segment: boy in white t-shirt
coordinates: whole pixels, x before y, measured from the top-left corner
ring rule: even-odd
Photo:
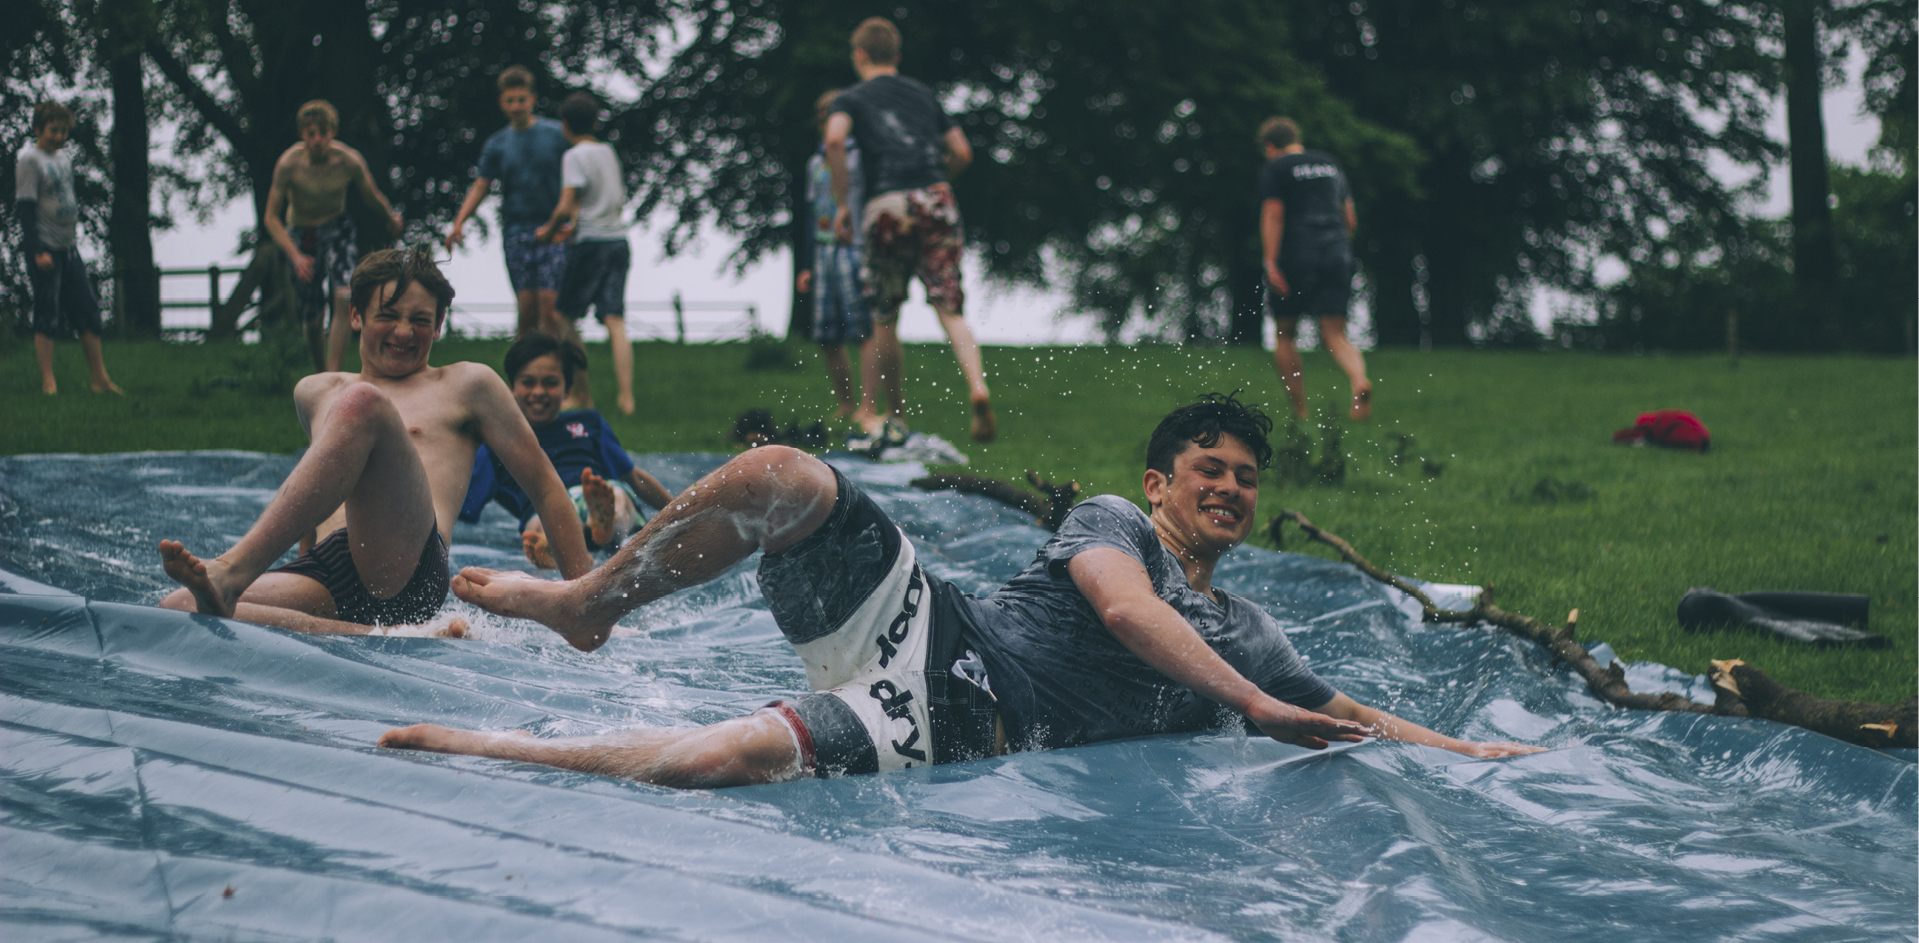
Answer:
[[[550,221],[537,232],[538,239],[567,242],[567,259],[558,299],[558,310],[570,327],[591,308],[608,332],[618,384],[618,406],[625,415],[636,410],[632,389],[632,355],[624,324],[624,291],[631,258],[624,217],[626,197],[619,159],[610,146],[592,137],[599,120],[599,103],[589,94],[581,92],[569,96],[559,107],[564,131],[571,147],[562,158],[562,193]],[[584,371],[578,373],[575,390],[586,388]],[[590,392],[584,394],[585,408],[591,408]]]
[[[102,358],[100,345],[101,311],[76,243],[78,212],[70,156],[61,152],[73,125],[73,115],[65,106],[49,101],[36,106],[31,124],[35,139],[16,155],[16,209],[21,222],[22,248],[32,287],[34,341],[43,392],[50,395],[58,391],[52,362],[55,337],[65,328],[79,335],[94,392],[121,392],[109,377]]]

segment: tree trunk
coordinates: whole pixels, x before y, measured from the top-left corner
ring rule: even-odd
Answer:
[[[1362,235],[1365,252],[1355,254],[1365,258],[1367,281],[1371,290],[1370,309],[1377,344],[1381,346],[1416,347],[1420,346],[1422,327],[1413,294],[1415,248],[1401,233],[1396,223],[1388,222],[1395,229],[1393,233],[1375,238]]]
[[[792,195],[792,232],[789,241],[793,260],[792,271],[796,279],[799,272],[813,266],[813,260],[806,255],[808,242],[803,237],[804,227],[812,225],[812,206],[806,195],[805,158],[801,158],[796,171],[793,162],[788,162],[789,191]],[[799,292],[796,282],[789,285],[791,302],[786,337],[789,341],[810,339],[815,315],[812,292]],[[822,273],[814,272],[814,278],[820,278]]]
[[[1228,248],[1227,257],[1229,310],[1228,344],[1257,347],[1261,345],[1263,330],[1263,268],[1258,261],[1253,214],[1244,209],[1226,212],[1225,236]]]
[[[1836,276],[1827,162],[1821,107],[1821,58],[1818,42],[1820,0],[1788,0],[1783,4],[1786,89],[1792,207],[1794,280],[1808,336],[1822,342],[1828,339]]]
[[[102,57],[107,63],[112,93],[113,121],[109,149],[113,186],[107,237],[115,275],[115,306],[121,331],[132,336],[157,337],[160,332],[159,284],[154,261],[150,202],[149,131],[146,110],[141,37],[133,32],[140,28],[129,10],[112,10],[102,43]]]
[[[1466,257],[1467,252],[1480,251],[1477,247],[1464,244],[1456,237],[1426,240],[1425,251],[1428,267],[1427,294],[1431,345],[1435,347],[1462,347],[1471,344],[1467,328],[1471,322],[1469,272],[1474,270]]]

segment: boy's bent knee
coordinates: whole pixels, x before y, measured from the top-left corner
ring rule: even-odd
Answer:
[[[334,420],[370,417],[387,410],[397,411],[384,391],[370,383],[358,381],[348,385],[336,394],[329,410],[330,418]]]
[[[824,463],[804,451],[787,446],[769,444],[750,449],[731,460],[728,464],[741,472],[752,474],[782,473],[796,471],[813,471],[815,465],[824,470]]]

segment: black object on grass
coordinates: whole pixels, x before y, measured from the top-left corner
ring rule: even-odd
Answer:
[[[1708,631],[1728,626],[1758,628],[1790,640],[1822,646],[1848,645],[1876,649],[1889,648],[1890,642],[1882,636],[1860,630],[1867,625],[1869,598],[1863,595],[1781,591],[1762,591],[1728,595],[1704,586],[1690,589],[1679,603],[1677,613],[1681,626],[1690,631]]]

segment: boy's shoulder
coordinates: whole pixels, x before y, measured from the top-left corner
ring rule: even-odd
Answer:
[[[35,143],[29,142],[16,153],[16,169],[30,168],[36,170],[40,167],[46,165],[55,155],[48,154],[40,149]]]

